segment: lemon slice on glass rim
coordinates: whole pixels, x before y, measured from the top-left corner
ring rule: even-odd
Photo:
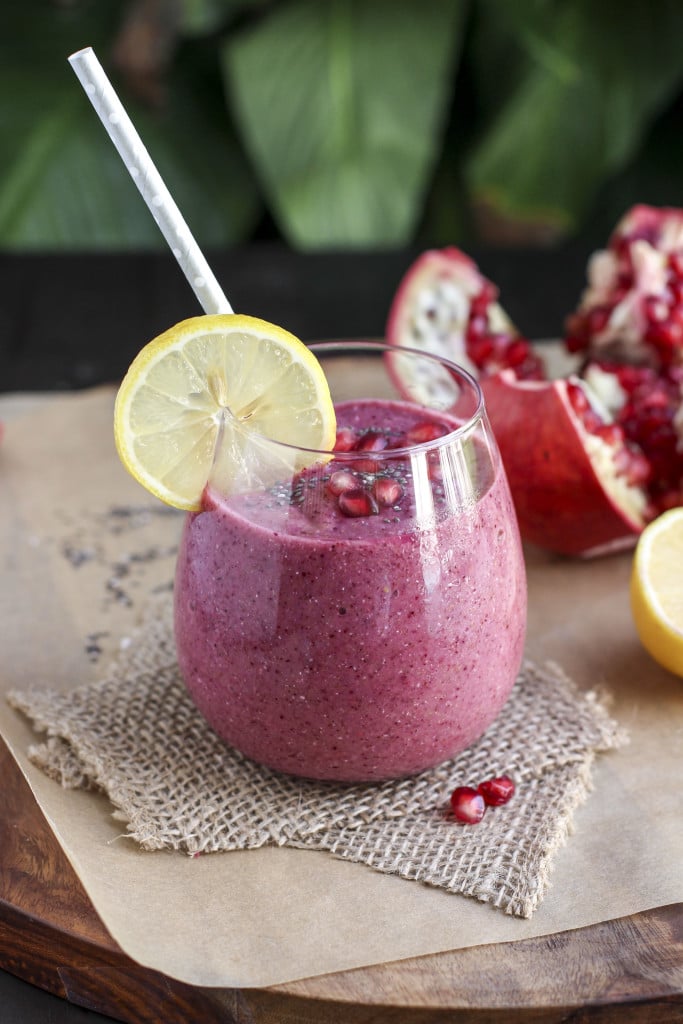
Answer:
[[[270,484],[322,459],[316,452],[333,450],[335,438],[335,413],[325,375],[315,355],[299,340],[284,329],[248,315],[217,314],[194,317],[180,322],[151,341],[138,353],[122,382],[116,398],[114,418],[115,445],[123,465],[147,490],[169,505],[189,511],[200,509],[202,493],[209,479],[223,492]]]
[[[630,593],[633,619],[642,643],[657,662],[679,676],[683,675],[683,506],[665,512],[647,526],[639,538],[633,562]]]

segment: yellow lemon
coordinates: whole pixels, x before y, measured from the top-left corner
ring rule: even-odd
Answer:
[[[247,478],[262,482],[268,477],[290,474],[319,459],[313,450],[332,450],[335,439],[335,413],[324,372],[312,352],[289,332],[256,318],[231,314],[198,316],[178,323],[145,346],[132,363],[117,393],[114,420],[115,443],[123,465],[144,487],[167,504],[186,510],[198,510],[206,482],[218,476],[224,488]],[[275,447],[265,439],[280,442]]]
[[[683,676],[683,508],[675,508],[663,514],[646,527],[639,539],[634,558],[631,582],[631,604],[634,622],[642,643],[657,662],[679,676]]]

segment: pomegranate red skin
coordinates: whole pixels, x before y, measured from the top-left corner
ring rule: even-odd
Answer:
[[[562,555],[587,557],[632,547],[645,524],[617,506],[604,487],[590,459],[583,441],[583,430],[571,406],[567,393],[568,381],[563,379],[551,381],[518,381],[509,370],[481,381],[489,416],[508,478],[523,540]]]

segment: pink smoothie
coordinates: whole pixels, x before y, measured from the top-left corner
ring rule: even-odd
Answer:
[[[436,472],[433,481],[421,480],[431,495],[416,508],[409,460],[404,459],[382,474],[401,485],[400,500],[369,515],[344,516],[328,482],[338,463],[267,492],[226,498],[206,490],[203,510],[187,518],[178,559],[175,594],[175,624],[179,665],[191,697],[217,733],[247,756],[278,770],[311,777],[349,781],[377,780],[411,774],[451,757],[480,736],[506,702],[521,662],[526,620],[526,582],[520,543],[507,484],[498,459],[485,472],[479,500],[465,500],[457,509]],[[407,404],[367,401],[338,407],[338,423],[361,431],[380,426],[390,439],[402,436],[417,416]]]

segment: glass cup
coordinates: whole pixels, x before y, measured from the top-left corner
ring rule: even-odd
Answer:
[[[506,703],[521,663],[526,623],[526,579],[518,529],[505,475],[477,382],[461,368],[431,355],[374,343],[333,342],[312,346],[326,373],[337,411],[338,437],[334,452],[312,453],[254,435],[254,453],[238,473],[221,467],[220,451],[199,512],[187,516],[179,552],[175,586],[175,631],[180,669],[192,699],[218,735],[251,759],[286,773],[325,780],[370,781],[410,775],[449,759],[481,736]]]

